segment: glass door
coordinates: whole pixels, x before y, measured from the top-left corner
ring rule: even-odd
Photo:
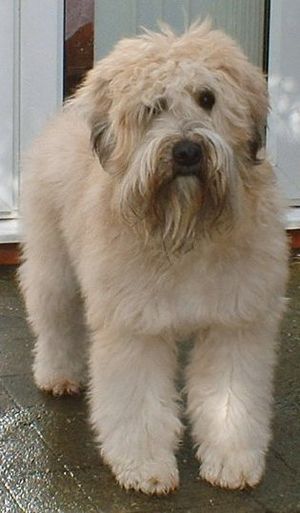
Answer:
[[[269,62],[269,85],[272,109],[269,119],[268,144],[269,151],[276,166],[278,176],[282,189],[289,201],[290,205],[295,207],[288,212],[288,227],[293,228],[300,228],[300,61],[299,57],[300,39],[299,31],[300,9],[300,2],[293,0],[277,0],[271,2]]]
[[[222,28],[238,40],[251,60],[259,66],[263,65],[264,45],[265,0],[157,0],[153,1],[145,0],[95,0],[95,55],[97,59],[105,55],[119,38],[140,32],[142,27],[157,30],[157,20],[162,20],[168,23],[176,30],[180,32],[193,21],[205,18],[208,14],[217,28]]]

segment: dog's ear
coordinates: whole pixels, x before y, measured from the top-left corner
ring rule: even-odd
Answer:
[[[71,103],[73,103],[75,107],[86,120],[90,128],[90,138],[92,148],[98,156],[102,166],[107,159],[113,146],[113,142],[109,120],[109,112],[111,107],[112,101],[109,88],[110,81],[105,78],[105,70],[101,60],[93,69],[89,71],[81,86],[77,91]]]
[[[249,151],[249,156],[252,163],[256,165],[260,163],[261,163],[261,159],[258,157],[258,153],[263,146],[263,139],[261,133],[259,132],[257,127],[256,126],[253,130],[253,135],[249,141],[248,143]]]
[[[226,74],[230,76],[233,80],[239,91],[244,103],[248,103],[248,125],[251,131],[248,135],[248,157],[254,164],[258,164],[260,161],[257,155],[259,151],[263,146],[264,140],[264,136],[269,105],[266,80],[261,70],[249,62],[240,52],[237,60],[229,61],[221,64],[220,69],[224,70]]]
[[[264,137],[269,107],[269,104],[266,80],[262,72],[250,63],[245,74],[245,80],[244,84],[247,91],[247,98],[249,103],[251,120],[252,120],[252,133],[250,137],[248,145],[249,149],[249,157],[254,164],[259,164],[260,162],[258,155],[259,150],[263,147],[265,138]]]
[[[115,145],[113,135],[112,137],[110,122],[109,124],[108,120],[103,119],[101,120],[96,120],[91,123],[91,134],[90,138],[93,151],[97,154],[101,164],[104,168],[105,163],[108,159]]]

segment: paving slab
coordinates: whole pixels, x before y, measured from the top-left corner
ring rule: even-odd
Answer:
[[[261,484],[253,490],[229,491],[214,488],[197,477],[198,469],[190,436],[187,430],[178,454],[181,482],[180,490],[166,497],[149,497],[132,491],[126,492],[118,487],[109,469],[100,459],[87,418],[87,402],[85,396],[58,399],[47,396],[36,389],[31,373],[33,338],[28,328],[23,304],[18,290],[14,267],[0,267],[0,513],[215,513],[300,513],[300,287],[300,260],[296,258],[291,263],[291,275],[288,295],[290,299],[289,306],[282,325],[278,367],[276,373],[274,416],[274,436],[268,456],[266,474]],[[186,360],[186,350],[183,349],[182,361]]]

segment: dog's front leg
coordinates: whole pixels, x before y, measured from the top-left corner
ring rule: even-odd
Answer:
[[[176,401],[176,394],[173,380],[176,364],[176,355],[174,345],[163,339],[133,335],[122,332],[102,331],[95,335],[91,355],[91,387],[90,391],[91,419],[101,446],[101,453],[104,459],[111,467],[119,483],[127,489],[131,488],[151,494],[164,494],[178,487],[178,471],[174,453],[181,428]]]
[[[272,392],[272,379],[275,356],[274,330],[258,324],[245,329],[233,330],[218,328],[211,328],[196,341],[188,371],[188,410],[192,421],[194,438],[198,446],[197,456],[201,462],[200,476],[215,485],[231,488],[241,488],[247,485],[254,486],[261,480],[265,464],[265,455],[270,438],[270,427]]]

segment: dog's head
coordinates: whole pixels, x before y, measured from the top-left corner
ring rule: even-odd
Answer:
[[[252,65],[232,40],[221,32],[214,30],[206,22],[192,27],[183,35],[177,38],[167,27],[160,34],[147,32],[140,37],[122,40],[108,57],[99,62],[88,75],[75,100],[90,124],[92,143],[104,170],[109,173],[114,184],[113,206],[127,222],[143,233],[160,237],[174,250],[187,245],[204,229],[211,230],[216,225],[233,222],[239,208],[239,193],[247,176],[258,162],[257,157],[268,108],[265,80],[261,72]]]

